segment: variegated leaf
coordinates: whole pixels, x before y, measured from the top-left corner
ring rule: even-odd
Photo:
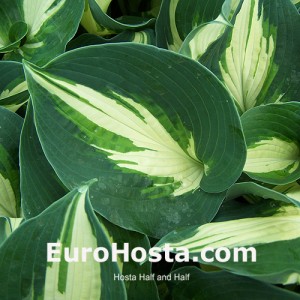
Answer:
[[[28,32],[28,26],[25,22],[19,21],[14,22],[16,23],[11,23],[9,17],[9,15],[5,15],[4,20],[5,21],[9,23],[5,25],[10,25],[8,32],[6,26],[3,26],[3,22],[1,28],[3,30],[0,39],[0,53],[5,53],[10,52],[19,48],[23,40]],[[8,21],[7,19],[8,16]]]
[[[252,182],[241,182],[233,185],[228,191],[226,197],[214,219],[213,222],[220,222],[252,218],[271,217],[283,206],[292,204],[298,207],[299,206],[296,200],[272,189]]]
[[[78,27],[84,6],[84,0],[40,0],[37,6],[36,0],[4,0],[1,2],[0,17],[0,52],[8,52],[4,57],[8,60],[20,60],[24,58],[33,62],[39,65],[43,65],[58,55],[64,52],[66,44],[74,35]]]
[[[240,0],[225,0],[219,15],[216,19],[210,22],[200,25],[190,32],[184,40],[179,52],[184,55],[190,57],[195,60],[200,60],[202,55],[206,53],[209,47],[214,43],[220,38],[222,37],[225,31],[228,26],[232,26],[230,23],[234,15],[234,14],[240,3]]]
[[[170,295],[170,299],[177,300],[189,299],[202,300],[254,300],[264,300],[268,299],[277,300],[295,300],[299,299],[299,295],[290,291],[243,276],[239,276],[225,271],[211,272],[206,272],[194,266],[188,266],[173,270],[170,276],[171,280],[166,282],[167,283]],[[186,279],[188,274],[188,281]]]
[[[81,20],[81,24],[89,33],[94,34],[98,36],[105,36],[119,33],[123,31],[128,30],[139,31],[152,26],[155,20],[151,18],[128,16],[127,20],[123,18],[115,19],[108,15],[108,8],[113,0],[85,0],[85,7],[83,16]]]
[[[300,180],[297,181],[286,185],[276,186],[273,189],[273,190],[280,193],[284,195],[290,199],[292,199],[293,203],[298,206],[300,206],[300,183],[299,185]]]
[[[201,24],[212,21],[221,12],[221,8],[224,0],[211,1],[195,0],[163,0],[156,26],[157,38],[157,46],[178,52],[184,40],[192,30]]]
[[[1,245],[11,234],[16,228],[18,228],[23,220],[22,218],[15,218],[1,217],[0,215],[0,248],[1,246]]]
[[[300,6],[300,0],[291,0],[294,5],[295,5],[298,10],[299,10]]]
[[[250,177],[265,182],[273,184],[285,184],[290,183],[300,178],[300,102],[291,102],[282,104],[271,104],[254,108],[250,110],[241,117],[247,145],[247,158],[244,170]]]
[[[300,30],[300,22],[299,15],[291,1],[281,0],[272,1],[268,0],[256,0],[240,1],[226,1],[223,5],[234,4],[235,13],[230,20],[232,26],[224,26],[223,16],[219,16],[218,21],[199,28],[193,32],[182,49],[182,53],[196,59],[214,72],[224,83],[235,99],[237,107],[242,113],[255,106],[266,103],[294,101],[299,93],[300,80],[297,74],[299,67],[299,60],[297,56],[300,40],[297,34]]]
[[[0,293],[1,299],[70,299],[74,300],[91,299],[126,299],[124,283],[113,279],[115,274],[121,274],[117,264],[111,260],[111,247],[108,238],[103,230],[103,226],[95,216],[88,197],[88,186],[84,185],[74,190],[52,205],[37,217],[25,222],[17,229],[9,237],[2,245],[0,249],[0,267],[2,271],[0,275],[1,288]],[[92,252],[98,247],[103,247],[109,252],[110,258],[106,262],[98,263],[94,257],[101,257],[101,252]],[[13,269],[18,276],[6,276]],[[83,253],[83,248],[91,250]],[[59,244],[49,246],[49,243]]]
[[[91,46],[69,52],[43,69],[26,64],[26,74],[35,112],[35,120],[37,131],[47,158],[64,184],[70,188],[84,180],[94,177],[99,178],[99,184],[92,188],[93,202],[94,207],[111,221],[122,226],[157,236],[166,231],[173,227],[209,219],[214,215],[225,194],[208,194],[204,192],[217,193],[224,191],[238,178],[244,163],[245,147],[238,116],[231,99],[222,85],[212,74],[198,64],[177,54],[145,45],[127,44]],[[132,218],[122,217],[127,211],[131,211]],[[105,201],[96,201],[100,194],[104,196]],[[148,220],[140,224],[140,218]]]
[[[160,240],[156,246],[163,249],[166,244],[173,249],[180,247],[186,247],[190,254],[191,259],[205,264],[209,263],[200,255],[207,249],[211,249],[215,252],[219,248],[226,247],[230,252],[230,256],[226,255],[227,259],[221,262],[214,258],[209,264],[222,268],[237,274],[254,278],[273,283],[287,284],[300,283],[300,234],[299,230],[300,222],[300,208],[292,205],[285,204],[272,209],[274,214],[270,215],[270,210],[260,212],[261,216],[217,222],[206,224],[199,227],[192,227],[172,232]],[[211,258],[213,254],[210,250],[206,257]],[[266,212],[269,216],[264,216]],[[246,252],[241,252],[242,248]]]
[[[19,141],[22,124],[22,118],[7,109],[0,107],[0,216],[10,217],[14,218],[20,216],[20,195],[18,161]]]
[[[293,183],[286,185],[278,186],[273,188],[269,188],[260,185],[254,182],[241,182],[235,184],[229,188],[227,192],[226,199],[229,200],[234,199],[240,196],[248,195],[252,195],[258,197],[266,199],[272,199],[283,202],[292,203],[296,206],[300,206],[300,198],[298,194],[300,193],[299,185],[297,183]]]
[[[144,29],[146,30],[136,32],[132,31],[124,31],[117,35],[109,39],[106,39],[102,37],[91,34],[83,34],[78,37],[74,39],[68,44],[67,49],[70,50],[85,46],[103,44],[110,43],[131,42],[144,44],[155,45],[155,35],[154,30],[150,29]]]
[[[291,183],[286,185],[276,186],[272,188],[265,187],[258,184],[254,182],[240,182],[242,183],[237,183],[228,189],[226,199],[230,200],[240,197],[238,196],[251,195],[267,199],[272,199],[283,202],[292,203],[296,206],[300,207],[300,185],[296,182]]]
[[[14,112],[21,106],[29,99],[29,93],[28,95],[27,85],[24,74],[22,64],[17,62],[0,61],[0,105]]]

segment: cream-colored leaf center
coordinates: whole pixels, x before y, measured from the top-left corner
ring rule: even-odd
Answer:
[[[300,160],[300,155],[299,148],[296,143],[285,141],[274,137],[269,140],[262,140],[254,144],[255,147],[251,147],[247,149],[247,157],[246,162],[244,167],[244,171],[248,172],[259,173],[265,173],[275,171],[283,170],[289,167],[291,168],[287,171],[290,173],[294,172],[299,166]]]
[[[236,18],[229,47],[225,51],[225,59],[219,63],[223,79],[228,88],[234,97],[240,109],[244,112],[256,105],[257,98],[260,93],[267,78],[269,69],[275,49],[275,45],[274,38],[271,33],[268,37],[265,37],[263,31],[264,19],[264,10],[262,5],[261,11],[259,17],[259,0],[242,1],[244,2]],[[253,12],[251,13],[253,3]]]

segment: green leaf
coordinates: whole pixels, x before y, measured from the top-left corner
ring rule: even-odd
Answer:
[[[245,187],[237,185],[235,189],[229,189],[228,196],[239,195],[239,194],[243,196],[243,198],[241,197],[233,199],[226,198],[212,222],[228,221],[249,218],[271,217],[283,206],[287,204],[283,202],[293,203],[294,200],[289,198],[285,197],[279,193],[272,193],[272,190],[264,190],[262,186],[257,186],[258,192],[251,193],[251,186],[249,182],[249,187],[247,184]],[[255,195],[263,196],[266,198],[261,198]],[[230,192],[233,190],[235,192]]]
[[[299,11],[300,5],[300,0],[291,0],[292,2]]]
[[[125,16],[131,15],[140,16],[157,17],[157,16],[159,12],[162,0],[133,0],[129,1],[125,0],[117,0],[119,1],[114,2],[113,0],[111,7],[110,8],[111,11],[116,10],[120,10],[123,16],[127,15]],[[113,5],[117,2],[119,4],[117,5]]]
[[[0,12],[0,53],[5,53],[13,50],[19,46],[23,37],[26,35],[28,29],[26,25],[22,21],[21,23],[22,17],[22,13],[20,9],[17,4],[16,0],[11,1],[7,0],[3,0],[1,3]]]
[[[100,36],[104,36],[119,33],[123,31],[128,30],[139,31],[150,27],[154,24],[155,20],[154,18],[148,18],[136,16],[126,16],[116,19],[112,18],[108,13],[108,8],[112,0],[85,0],[85,8],[83,16],[81,20],[81,24],[89,33],[94,34]]]
[[[247,158],[244,170],[251,178],[273,184],[285,184],[290,183],[300,178],[300,103],[294,102],[280,104],[271,104],[254,108],[250,110],[241,117],[247,145]]]
[[[1,271],[0,278],[1,286],[0,295],[1,299],[105,299],[127,299],[123,281],[113,281],[114,275],[120,274],[117,264],[109,259],[101,264],[94,260],[92,253],[86,252],[85,256],[81,257],[83,247],[90,248],[94,251],[97,247],[102,247],[107,249],[111,258],[111,247],[108,239],[93,211],[88,196],[88,186],[86,185],[74,190],[58,201],[53,204],[40,215],[25,222],[9,236],[0,249],[0,265]],[[79,248],[78,262],[67,262],[72,258],[77,258],[75,247]],[[53,247],[47,243],[61,243]],[[48,258],[54,258],[59,261],[47,261]],[[51,254],[51,249],[57,251],[56,255]],[[12,272],[19,276],[8,276]],[[70,253],[66,252],[66,248],[70,248]],[[97,255],[101,257],[101,253]]]
[[[18,162],[19,140],[22,124],[22,118],[7,109],[0,107],[0,216],[10,217],[14,218],[20,216],[20,202],[19,177]]]
[[[299,181],[298,182],[294,182],[286,185],[277,186],[272,189],[275,191],[281,193],[285,195],[290,199],[293,199],[291,200],[295,205],[299,206],[300,200],[300,184],[298,183]]]
[[[27,24],[21,21],[12,24],[8,32],[8,38],[6,41],[1,39],[0,42],[0,52],[3,53],[9,52],[18,48],[19,48],[23,38],[25,37],[28,32],[28,28]]]
[[[1,4],[0,15],[0,52],[10,52],[5,55],[5,59],[10,60],[20,60],[23,58],[41,66],[45,64],[58,55],[64,52],[66,44],[75,34],[77,30],[84,7],[84,0],[40,0],[38,6],[35,0],[3,0]]]
[[[160,12],[156,23],[157,41],[157,46],[178,52],[184,40],[193,29],[199,25],[213,20],[220,12],[224,0],[209,1],[197,0],[163,0]]]
[[[16,62],[0,61],[0,105],[3,106],[12,111],[15,111],[27,101],[29,97],[26,80],[25,79],[23,68],[21,63]]]
[[[233,26],[226,26],[220,18],[213,23],[199,28],[188,37],[182,53],[196,59],[210,69],[222,80],[234,97],[238,108],[242,113],[253,107],[264,103],[285,102],[297,99],[300,83],[297,73],[299,69],[299,62],[298,55],[300,39],[297,34],[300,30],[300,24],[299,15],[291,1],[279,0],[251,0],[240,2],[234,16],[229,18]],[[230,3],[237,4],[237,0]]]
[[[210,220],[216,212],[225,194],[215,194],[225,190],[240,177],[245,157],[245,146],[238,116],[231,99],[222,85],[213,75],[197,63],[174,53],[145,45],[125,43],[86,47],[67,53],[42,69],[26,64],[26,74],[33,102],[37,131],[47,158],[64,184],[70,188],[94,177],[99,179],[99,184],[92,187],[93,203],[94,208],[111,221],[121,226],[157,236],[175,227]],[[100,194],[106,201],[96,201]],[[132,217],[128,219],[128,211]]]
[[[300,185],[295,182],[287,185],[278,186],[273,188],[273,189],[265,187],[253,182],[244,182],[240,183],[237,183],[228,189],[226,198],[229,200],[234,199],[240,196],[247,195],[253,195],[267,199],[273,199],[275,200],[293,204],[300,207]]]
[[[171,273],[172,281],[168,282],[167,281],[172,299],[177,300],[195,299],[208,300],[231,300],[235,299],[244,300],[263,300],[267,299],[278,300],[295,300],[299,299],[298,294],[258,281],[248,278],[236,275],[223,271],[206,273],[195,267],[183,267]],[[189,275],[189,281],[179,279],[181,278],[186,278],[187,274]]]
[[[210,22],[202,24],[192,30],[184,40],[179,52],[184,55],[190,57],[195,60],[200,60],[202,55],[204,55],[210,46],[219,39],[223,35],[225,31],[228,26],[232,26],[230,22],[232,19],[237,8],[240,3],[240,0],[225,0],[225,1],[220,12],[216,19]]]
[[[287,204],[291,205],[292,204],[299,207],[300,199],[300,185],[296,182],[287,185],[277,186],[263,186],[253,182],[241,182],[235,184],[228,189],[225,201],[223,203],[213,221],[214,222],[234,220],[238,219],[271,216],[282,206]]]
[[[295,283],[299,284],[300,280],[300,234],[299,230],[300,220],[300,208],[292,205],[282,205],[273,210],[273,214],[268,216],[264,216],[265,212],[261,211],[261,216],[255,217],[210,223],[199,227],[191,227],[184,229],[171,232],[159,241],[156,247],[164,248],[166,244],[173,248],[186,247],[192,260],[220,267],[237,274],[250,277],[272,283],[290,284]],[[211,262],[205,261],[202,255],[207,247],[211,247],[215,250],[225,246],[230,253],[225,260],[221,262],[214,258]],[[213,254],[209,251],[206,257],[210,258]],[[241,255],[243,247],[246,251]]]
[[[131,280],[125,280],[125,286],[127,293],[128,299],[133,300],[139,300],[142,294],[144,300],[152,300],[159,299],[158,294],[157,288],[154,280],[146,280],[147,276],[151,278],[152,271],[150,262],[146,262],[142,265],[138,262],[133,261],[131,257],[129,257],[129,261],[124,261],[124,255],[118,255],[118,263],[120,271],[126,278],[131,278]],[[125,248],[124,244],[128,244],[129,253],[131,253],[134,248],[140,247],[144,249],[147,253],[150,248],[150,244],[147,236],[141,234],[136,232],[126,230],[119,227],[107,221],[105,218],[98,216],[99,220],[103,225],[103,229],[108,237],[109,237],[110,243],[116,243],[118,247]]]
[[[1,246],[1,245],[16,228],[18,228],[23,219],[21,218],[16,218],[0,217],[0,248]]]
[[[46,158],[39,141],[33,120],[33,111],[31,101],[27,108],[26,115],[21,135],[20,144],[20,168],[21,180],[20,185],[22,197],[22,207],[25,218],[31,218],[39,214],[54,202],[66,194],[67,190],[60,181]]]
[[[109,39],[106,39],[102,37],[91,34],[83,34],[76,38],[71,41],[68,45],[68,50],[70,50],[85,46],[102,44],[109,43],[131,42],[144,44],[155,45],[155,32],[151,29],[145,29],[147,30],[135,32],[131,31],[124,31],[117,35]]]

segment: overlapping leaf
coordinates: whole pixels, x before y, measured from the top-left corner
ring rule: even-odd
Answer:
[[[150,261],[140,265],[124,255],[117,255],[117,262],[111,262],[112,243],[117,243],[120,248],[142,247],[147,252],[150,247],[149,238],[141,233],[161,239],[157,246],[162,248],[168,243],[173,247],[184,246],[190,249],[190,258],[204,270],[225,269],[229,271],[206,273],[199,269],[187,267],[178,270],[174,264],[170,280],[158,286],[161,298],[165,296],[161,288],[170,291],[166,297],[174,299],[295,299],[299,296],[254,279],[277,284],[300,284],[300,105],[296,103],[299,91],[299,0],[293,0],[149,0],[2,0],[0,7],[0,59],[7,60],[0,62],[0,201],[0,299],[159,299],[156,282],[139,278],[152,273]],[[200,254],[207,247],[228,247],[232,258],[226,262],[213,262],[208,267]],[[47,262],[47,245],[61,241],[61,247],[71,247],[71,253],[62,251],[54,256],[61,262]],[[90,249],[81,256],[81,250],[87,248],[104,247],[110,254],[107,262],[97,263]],[[240,253],[238,263],[233,256],[235,247],[255,247],[256,262],[251,261],[252,251]],[[59,56],[76,32],[76,38],[70,42],[67,50],[88,46]],[[115,278],[121,275],[138,278],[124,282]],[[77,30],[80,20],[87,31],[99,35],[83,34],[83,28]],[[23,115],[27,109],[20,140],[22,120],[15,112]],[[187,273],[192,277],[187,281],[178,279]],[[157,263],[158,272],[164,272],[163,263]],[[29,91],[32,98],[28,105],[23,105],[29,98]],[[20,62],[23,57],[26,76]],[[79,263],[74,261],[79,250]],[[161,50],[148,44],[170,50]],[[242,127],[238,113],[242,114]],[[20,181],[18,153],[20,158]]]
[[[231,300],[235,299],[248,300],[254,300],[252,299],[261,300],[269,299],[276,300],[295,300],[299,299],[298,295],[289,291],[285,290],[248,278],[228,273],[224,271],[206,273],[194,267],[185,267],[176,270],[171,273],[172,280],[167,283],[169,287],[172,299],[177,300],[193,299],[210,300]],[[180,280],[180,278],[186,278],[187,273],[189,276],[189,280]]]
[[[223,268],[237,274],[254,278],[273,283],[290,284],[295,283],[299,284],[300,280],[300,235],[299,231],[300,217],[300,209],[292,204],[288,205],[281,202],[269,206],[268,201],[256,210],[256,217],[237,218],[227,213],[225,216],[230,220],[214,222],[198,227],[192,227],[172,232],[158,242],[157,246],[163,249],[166,243],[171,247],[185,247],[189,249],[190,255],[193,260],[208,264],[202,258],[201,253],[206,247],[210,247],[214,249],[225,247],[230,250],[230,256],[222,262],[215,259],[209,264]],[[246,250],[243,254],[239,253],[238,260],[233,252],[240,248]],[[244,210],[236,210],[235,215],[243,216]],[[255,255],[253,252],[255,248]]]
[[[20,217],[20,194],[19,181],[20,183],[19,175],[18,162],[19,140],[22,124],[22,118],[7,109],[0,107],[0,216],[11,217]]]
[[[258,184],[254,182],[243,182],[241,183],[237,183],[228,189],[227,196],[226,195],[227,200],[235,199],[240,196],[247,195],[252,195],[266,199],[272,199],[283,202],[292,203],[297,206],[300,206],[300,185],[296,182],[291,183],[286,185],[276,186],[272,188],[265,187]]]
[[[118,2],[118,6],[120,10],[124,16],[134,15],[138,15],[152,17],[157,17],[160,9],[162,0],[134,0],[130,1],[124,0],[119,0]]]
[[[82,26],[90,33],[100,36],[103,36],[120,33],[121,32],[127,30],[139,31],[152,26],[154,23],[154,18],[145,17],[139,16],[124,16],[115,19],[109,15],[108,10],[112,0],[85,0],[85,7],[83,16],[81,22]]]
[[[181,52],[198,60],[214,72],[224,83],[232,94],[241,113],[255,106],[265,103],[295,101],[299,92],[299,76],[296,75],[299,69],[299,61],[298,56],[300,39],[297,33],[300,29],[300,21],[298,12],[290,1],[280,0],[272,1],[268,0],[234,1],[227,0],[224,5],[235,9],[234,16],[229,18],[225,12],[225,18],[229,19],[233,26],[226,26],[224,22],[224,15],[220,15],[213,23],[196,29],[187,40]]]
[[[265,182],[273,184],[285,184],[290,183],[300,178],[300,103],[295,102],[280,104],[271,104],[254,108],[246,113],[241,117],[247,145],[247,158],[244,170],[250,177]]]
[[[300,180],[297,181],[286,185],[275,186],[273,189],[273,190],[282,194],[289,198],[294,200],[294,204],[297,205],[299,205],[300,201]]]
[[[299,10],[300,6],[300,1],[298,0],[291,0],[294,5],[295,5],[298,10]]]
[[[16,218],[0,217],[0,246],[16,228],[18,228],[23,219],[21,218]]]
[[[194,0],[163,0],[159,16],[156,24],[157,40],[157,45],[160,47],[172,50],[177,52],[180,48],[184,40],[193,29],[201,24],[212,21],[220,13],[223,2],[223,0],[212,1]]]
[[[5,58],[9,60],[21,60],[22,57],[39,65],[43,65],[58,55],[64,52],[66,44],[75,34],[78,27],[84,6],[84,0],[40,0],[38,3],[34,0],[4,0],[1,2],[0,15],[0,52],[7,52]]]
[[[117,35],[109,39],[104,38],[93,34],[83,34],[78,37],[74,39],[68,44],[67,49],[69,50],[74,49],[85,46],[95,45],[109,43],[131,42],[144,44],[155,45],[155,35],[153,29],[145,29],[147,30],[134,32],[135,31],[124,31]]]
[[[109,237],[110,243],[116,243],[119,249],[128,249],[128,252],[123,255],[121,254],[118,255],[118,264],[121,274],[132,280],[125,280],[125,286],[128,299],[133,300],[139,300],[141,297],[146,300],[152,300],[159,299],[156,285],[153,280],[145,280],[146,277],[152,274],[151,263],[147,262],[142,265],[138,262],[133,261],[130,254],[134,248],[139,248],[143,249],[147,252],[149,251],[150,245],[149,241],[147,237],[139,233],[123,229],[109,222],[102,217],[98,216],[99,220],[103,226],[103,229],[108,237]]]
[[[20,170],[21,178],[20,185],[22,197],[22,207],[25,218],[32,218],[39,214],[52,204],[55,201],[59,199],[67,193],[66,189],[60,181],[46,158],[42,149],[38,138],[33,120],[33,111],[31,101],[28,106],[20,140]]]
[[[28,95],[27,85],[24,74],[22,64],[17,62],[0,61],[0,105],[3,106],[12,111],[16,111],[21,105],[29,99],[29,93]]]
[[[219,39],[223,35],[225,31],[228,26],[232,26],[230,22],[234,16],[236,10],[240,4],[240,0],[225,0],[220,10],[220,14],[213,21],[201,24],[192,30],[184,40],[181,47],[179,52],[184,55],[190,57],[195,60],[200,60],[202,55],[204,55],[210,46]]]
[[[52,299],[126,299],[126,293],[123,281],[114,281],[114,274],[121,274],[117,264],[109,260],[100,264],[94,260],[93,253],[87,252],[82,256],[82,248],[92,248],[93,252],[97,247],[107,248],[111,256],[111,247],[107,236],[98,220],[94,214],[88,196],[88,186],[84,185],[73,191],[52,205],[40,215],[24,223],[9,236],[0,249],[0,267],[2,271],[0,275],[1,288],[0,293],[1,299]],[[47,253],[48,243],[60,243],[60,247],[55,248],[56,254]],[[49,256],[59,260],[55,262],[46,262]],[[8,276],[12,271],[19,276]],[[70,252],[66,255],[65,248],[69,248]],[[70,263],[70,259],[79,261]],[[78,247],[76,252],[75,247]]]
[[[95,177],[99,179],[99,184],[94,186],[91,191],[95,198],[92,205],[102,214],[113,222],[122,226],[158,236],[172,228],[197,222],[209,221],[216,212],[225,194],[215,194],[226,190],[239,176],[245,160],[245,146],[238,116],[231,99],[224,88],[212,74],[198,64],[179,55],[149,46],[136,44],[112,44],[84,48],[68,53],[42,69],[26,64],[26,73],[34,108],[37,131],[46,155],[58,175],[65,185],[70,188],[85,180]],[[102,194],[102,202],[96,199]]]

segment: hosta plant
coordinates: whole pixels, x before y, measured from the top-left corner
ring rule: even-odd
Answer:
[[[115,1],[83,0],[3,0],[0,11],[0,299],[255,299],[298,299],[300,279],[300,147],[299,59],[300,41],[299,1],[283,0],[223,0],[217,1],[189,0]],[[217,260],[204,254],[216,254]]]

